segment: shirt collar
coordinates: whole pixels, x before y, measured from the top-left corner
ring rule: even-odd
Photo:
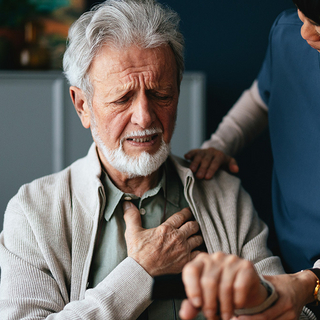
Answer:
[[[180,200],[180,190],[179,177],[174,168],[167,160],[161,168],[164,168],[161,179],[156,187],[147,191],[142,197],[140,201],[139,206],[140,207],[142,201],[147,198],[156,196],[161,189],[163,189],[164,195],[171,204],[178,208]],[[120,201],[126,197],[130,197],[133,199],[137,199],[138,197],[134,195],[125,193],[118,189],[113,183],[106,172],[102,173],[101,180],[104,186],[107,197],[107,203],[105,208],[105,212],[104,216],[107,221],[109,221],[113,214],[116,208]]]
[[[121,199],[124,195],[124,193],[115,186],[110,179],[107,174],[103,170],[103,173],[101,177],[101,180],[103,184],[105,189],[105,193],[107,198],[107,202],[105,208],[105,212],[104,216],[107,221],[109,221],[113,214],[117,206]]]
[[[146,198],[156,196],[161,189],[163,189],[164,195],[171,204],[179,208],[179,201],[180,197],[178,176],[173,167],[166,162],[163,167],[164,169],[161,179],[156,187],[147,191],[142,197],[140,201],[139,206],[140,207],[142,201]],[[120,201],[126,197],[130,197],[133,199],[137,199],[138,197],[134,195],[125,193],[118,189],[109,178],[107,173],[103,171],[101,178],[101,180],[104,186],[107,197],[107,203],[105,207],[105,212],[104,216],[107,222],[109,221],[117,207]]]

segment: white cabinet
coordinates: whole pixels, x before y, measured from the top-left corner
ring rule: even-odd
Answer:
[[[83,128],[70,99],[67,82],[61,72],[53,71],[51,72],[0,72],[0,108],[1,112],[0,121],[0,231],[2,227],[3,214],[9,200],[18,190],[21,185],[44,175],[59,171],[80,157],[85,156],[92,141],[90,131]],[[192,72],[186,72],[181,87],[176,130],[172,142],[172,153],[182,156],[189,149],[199,147],[204,138],[205,77],[202,73]]]

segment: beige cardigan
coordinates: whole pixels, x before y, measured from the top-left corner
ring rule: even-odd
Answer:
[[[61,172],[41,178],[21,187],[18,193],[9,203],[5,214],[4,229],[0,236],[0,263],[1,269],[0,302],[0,319],[82,319],[136,319],[139,315],[150,303],[150,292],[152,279],[146,271],[131,258],[127,258],[114,269],[99,285],[92,289],[87,289],[88,277],[99,219],[104,208],[107,198],[100,180],[101,168],[94,143],[86,157],[77,161]],[[184,186],[185,196],[196,219],[199,223],[209,253],[219,251],[235,254],[252,261],[260,274],[274,274],[284,272],[278,257],[272,257],[266,246],[268,230],[264,223],[258,218],[248,194],[242,188],[238,179],[221,170],[212,180],[195,180],[192,173],[182,159],[171,157]]]

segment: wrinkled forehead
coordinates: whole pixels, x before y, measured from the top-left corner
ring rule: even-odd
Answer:
[[[153,48],[142,49],[136,46],[132,46],[127,48],[118,49],[118,48],[103,46],[93,60],[89,72],[91,82],[108,82],[117,81],[124,82],[133,77],[138,77],[142,76],[148,78],[149,81],[160,82],[158,81],[173,82],[177,82],[177,67],[174,55],[170,47],[168,46],[164,46]]]

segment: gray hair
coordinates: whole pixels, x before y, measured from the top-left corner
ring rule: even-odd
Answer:
[[[101,4],[96,6],[92,10],[85,13],[72,25],[69,31],[68,42],[66,51],[64,55],[63,62],[64,73],[70,84],[78,87],[83,90],[86,94],[92,97],[92,88],[88,73],[91,63],[103,45],[111,46],[118,49],[127,48],[132,45],[137,45],[140,49],[155,48],[164,45],[169,45],[174,54],[177,66],[178,74],[178,82],[180,83],[184,69],[184,39],[179,29],[179,25],[180,19],[177,13],[153,0],[107,0]]]

